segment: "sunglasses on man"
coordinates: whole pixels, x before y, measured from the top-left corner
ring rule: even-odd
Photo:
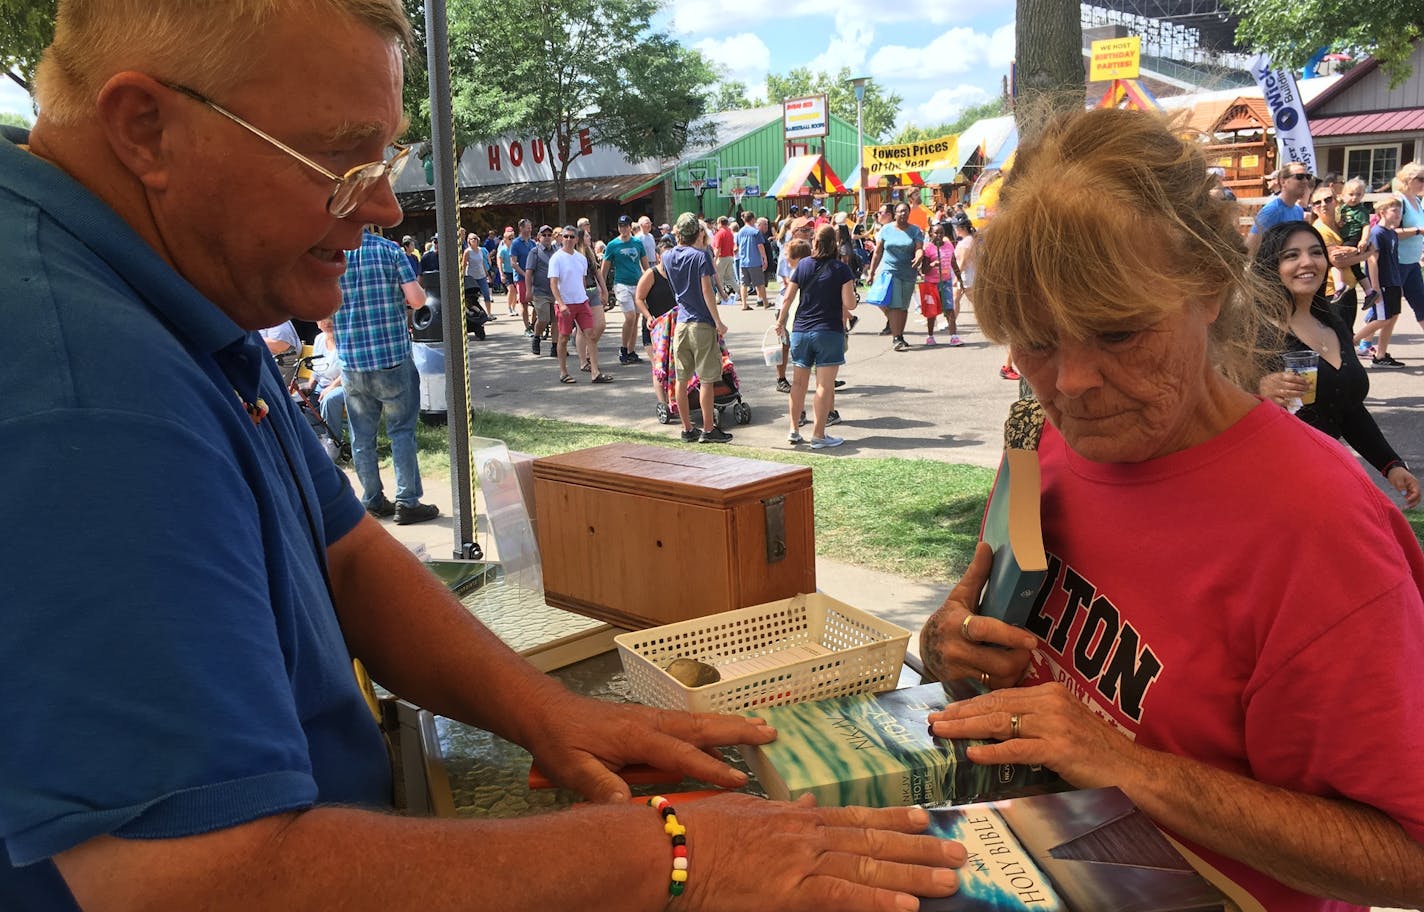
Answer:
[[[1286,175],[1286,179],[1292,179],[1302,181],[1311,181],[1315,179],[1313,175],[1309,173],[1296,173],[1292,174]]]

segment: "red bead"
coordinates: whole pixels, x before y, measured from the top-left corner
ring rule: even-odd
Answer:
[[[685,845],[677,845],[673,847],[673,855],[675,858],[680,857],[684,858],[688,857],[688,852]]]

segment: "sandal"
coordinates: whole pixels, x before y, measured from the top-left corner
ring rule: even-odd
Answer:
[[[589,361],[584,361],[580,367],[580,371],[585,372],[591,372],[591,365]]]
[[[572,384],[577,382],[575,378],[568,374],[562,374],[560,377],[560,382],[567,384]]]
[[[600,373],[593,378],[591,382],[596,383],[609,383],[614,381],[614,377],[605,373]]]

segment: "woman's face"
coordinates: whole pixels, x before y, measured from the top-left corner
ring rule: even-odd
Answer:
[[[897,226],[903,228],[908,224],[910,212],[909,206],[905,204],[900,204],[895,207],[894,212],[894,219]]]
[[[930,235],[932,242],[937,246],[943,243],[944,239],[944,232],[941,224],[936,223],[931,226]]]
[[[1180,308],[1152,325],[1096,334],[1081,342],[1069,340],[1045,348],[1011,345],[1014,362],[1032,387],[1050,421],[1076,453],[1089,460],[1107,463],[1134,463],[1160,457],[1202,442],[1214,433],[1205,404],[1211,368],[1208,361],[1208,329],[1219,311],[1216,304],[1184,302]]]
[[[1325,281],[1327,264],[1325,251],[1319,240],[1309,231],[1297,231],[1289,236],[1281,249],[1278,266],[1280,280],[1291,296],[1297,303],[1310,301]]]

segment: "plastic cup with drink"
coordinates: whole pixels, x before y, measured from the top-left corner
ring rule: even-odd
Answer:
[[[1292,414],[1305,405],[1313,404],[1316,400],[1318,373],[1318,353],[1314,351],[1291,351],[1283,354],[1284,368],[1285,372],[1299,376],[1307,382],[1309,388],[1298,398],[1292,399],[1287,407]]]

